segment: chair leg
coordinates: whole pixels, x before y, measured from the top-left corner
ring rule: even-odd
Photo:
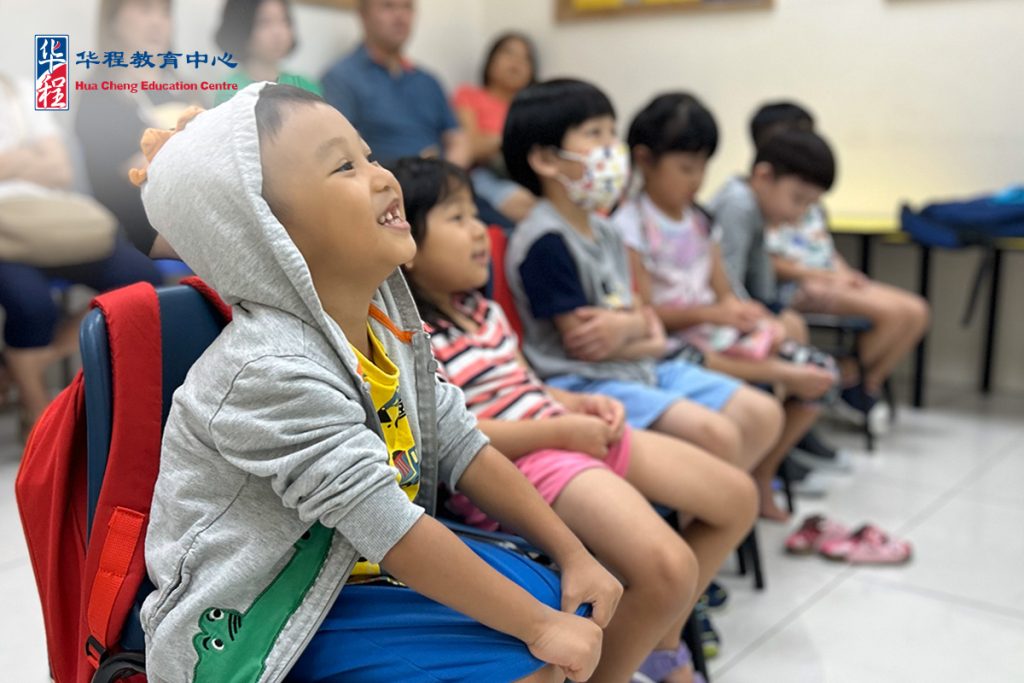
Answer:
[[[787,508],[790,514],[795,514],[795,500],[792,489],[792,481],[785,463],[784,461],[777,473],[782,483],[784,493],[786,500]]]
[[[765,588],[765,582],[763,573],[756,526],[750,531],[743,544],[748,555],[753,570],[754,580],[754,586],[756,590],[760,591]]]
[[[736,548],[736,554],[738,565],[738,569],[740,576],[746,576],[748,571],[744,544],[742,543]]]
[[[706,680],[710,682],[710,678],[707,670],[707,666],[703,651],[700,627],[695,617],[692,613],[684,625],[681,637],[683,641],[687,646],[691,653],[694,671],[703,674]]]
[[[890,412],[890,424],[894,424],[896,420],[897,408],[894,391],[891,378],[887,378],[883,386],[883,391],[885,399],[889,406]]]
[[[854,355],[861,383],[863,383],[866,373],[866,369],[862,360],[860,335],[858,334],[855,339],[854,346]],[[875,448],[875,437],[870,422],[868,412],[864,413],[864,431],[866,442],[866,447],[868,452],[874,452]]]

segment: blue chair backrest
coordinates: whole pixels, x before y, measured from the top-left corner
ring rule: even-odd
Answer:
[[[220,316],[201,294],[192,287],[182,285],[157,289],[160,311],[162,350],[162,424],[166,422],[174,392],[183,382],[190,368],[219,334],[223,325]],[[112,433],[112,405],[111,358],[105,317],[99,309],[93,309],[81,326],[80,339],[84,377],[87,427],[88,473],[87,519],[90,528],[105,474]],[[136,607],[125,626],[122,646],[130,651],[144,649],[137,608],[153,588],[147,580],[140,589]]]

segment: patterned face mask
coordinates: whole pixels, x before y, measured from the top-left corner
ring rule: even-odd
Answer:
[[[621,196],[629,176],[630,162],[627,146],[622,141],[609,146],[595,148],[587,155],[559,150],[558,155],[563,159],[580,162],[584,167],[584,173],[579,179],[573,180],[561,174],[557,177],[565,188],[571,201],[582,209],[589,211],[602,211],[610,209]]]

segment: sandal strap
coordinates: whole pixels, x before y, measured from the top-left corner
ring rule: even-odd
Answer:
[[[680,643],[680,647],[675,650],[654,650],[641,665],[638,672],[655,681],[662,681],[671,673],[692,663],[692,656],[685,643]]]

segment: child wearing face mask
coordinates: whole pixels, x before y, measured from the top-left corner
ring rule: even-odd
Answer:
[[[625,427],[623,405],[605,396],[562,391],[542,385],[520,356],[517,336],[499,305],[478,293],[490,278],[489,242],[484,224],[478,219],[469,177],[461,168],[441,159],[403,158],[394,167],[418,249],[415,258],[403,268],[428,330],[434,354],[449,382],[461,388],[482,432],[512,461],[577,536],[624,582],[626,588],[615,616],[605,630],[601,661],[590,682],[624,682],[638,667],[650,680],[680,683],[703,679],[688,668],[689,653],[679,640],[683,621],[730,551],[749,530],[755,515],[756,492],[748,476],[698,448],[660,434]],[[491,528],[498,526],[457,494],[448,506],[470,523]],[[679,533],[665,522],[648,501],[655,501],[678,511],[679,519],[693,520]]]
[[[634,302],[627,253],[619,235],[603,213],[618,199],[628,177],[629,159],[625,146],[615,135],[615,112],[607,96],[591,84],[574,80],[553,80],[528,87],[513,100],[504,129],[503,152],[511,177],[541,198],[532,212],[514,231],[508,246],[505,271],[524,326],[525,353],[532,366],[549,385],[567,391],[604,394],[622,402],[631,427],[658,431],[691,442],[748,471],[757,465],[778,439],[782,423],[782,408],[773,397],[736,380],[683,361],[662,359],[667,349],[665,329],[653,310]]]

